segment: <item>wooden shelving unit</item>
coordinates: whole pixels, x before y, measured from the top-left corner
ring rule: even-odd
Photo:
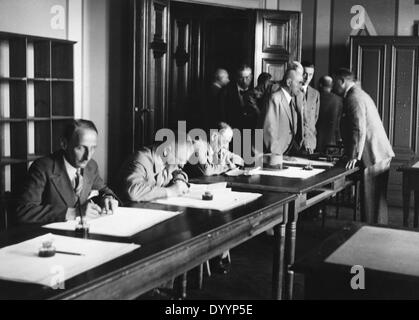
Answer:
[[[73,42],[69,41],[0,32],[0,183],[0,230],[8,226],[8,218],[6,212],[11,199],[15,198],[20,191],[22,181],[30,164],[38,158],[46,155],[59,148],[59,139],[63,128],[69,120],[74,118]]]

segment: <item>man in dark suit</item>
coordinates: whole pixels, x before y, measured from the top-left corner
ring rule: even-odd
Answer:
[[[240,130],[247,129],[253,129],[256,127],[259,111],[257,107],[246,103],[248,100],[248,95],[251,94],[251,86],[253,78],[252,70],[248,65],[243,65],[237,70],[236,81],[231,82],[226,88],[226,93],[224,98],[223,107],[226,117],[225,122],[229,123],[232,127]]]
[[[388,211],[386,199],[387,187],[391,160],[395,155],[382,123],[381,119],[376,106],[371,97],[356,84],[356,80],[354,75],[349,69],[339,69],[334,78],[334,88],[335,92],[344,98],[343,112],[341,123],[341,132],[345,150],[345,154],[349,159],[346,166],[349,170],[359,164],[362,170],[361,189],[361,215],[362,221],[369,223],[379,223],[386,224],[388,221]]]
[[[225,88],[230,81],[228,72],[224,69],[217,69],[214,75],[214,79],[208,91],[206,101],[203,103],[206,105],[207,119],[207,129],[215,128],[218,122],[223,121],[225,117],[224,111],[222,106],[223,100],[223,96],[225,93]]]
[[[61,141],[62,149],[46,157],[36,160],[31,166],[24,183],[23,190],[18,202],[17,211],[18,221],[22,223],[47,223],[72,220],[81,214],[89,219],[97,218],[102,214],[115,210],[118,205],[115,195],[105,184],[99,174],[97,163],[92,159],[97,143],[97,130],[93,122],[86,120],[75,120],[66,127]],[[96,195],[97,203],[88,200],[92,195]]]
[[[343,105],[343,101],[341,97],[331,92],[333,87],[333,79],[329,76],[324,76],[319,79],[320,99],[320,103],[319,118],[316,125],[317,131],[317,151],[324,153],[326,150],[327,146],[336,146],[341,139],[340,134],[340,121]]]
[[[281,89],[273,93],[268,103],[262,111],[258,127],[263,129],[264,149],[265,153],[272,153],[281,155],[294,153],[299,148],[299,144],[296,139],[298,118],[294,97],[300,92],[303,79],[302,75],[295,68],[291,68],[286,71],[281,85]]]

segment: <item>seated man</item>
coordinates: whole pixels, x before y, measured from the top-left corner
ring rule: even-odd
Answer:
[[[229,125],[223,122],[219,122],[215,131],[214,128],[210,134],[210,143],[200,140],[194,141],[194,147],[197,164],[189,162],[185,165],[184,170],[188,175],[189,177],[194,178],[205,176],[218,175],[240,166],[244,166],[244,160],[239,156],[229,151],[229,145],[233,137],[233,130]]]
[[[126,160],[121,169],[119,187],[120,185],[120,194],[123,201],[139,202],[142,201],[152,201],[157,199],[181,195],[188,192],[188,176],[181,169],[193,153],[193,149],[190,141],[177,141],[166,142],[150,147],[144,147],[137,151]]]
[[[62,149],[46,157],[36,160],[31,166],[23,186],[23,191],[18,201],[17,212],[18,221],[22,223],[49,223],[70,220],[81,214],[90,219],[99,217],[101,213],[116,209],[118,205],[114,194],[104,183],[99,175],[97,163],[92,159],[97,143],[98,132],[93,122],[86,120],[75,120],[65,128],[61,141]],[[92,192],[99,193],[99,200],[98,205],[88,200]]]

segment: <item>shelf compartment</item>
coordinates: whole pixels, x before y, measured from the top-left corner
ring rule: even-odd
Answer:
[[[72,82],[52,82],[52,116],[68,116],[72,117],[74,114],[73,99],[74,101],[74,86]]]
[[[26,158],[27,152],[27,122],[11,122],[9,123],[0,123],[1,145],[1,157],[20,158]]]
[[[9,41],[9,51],[10,57],[9,62],[10,60],[9,75],[11,77],[25,77],[26,75],[27,61],[27,57],[26,53],[27,49],[27,42],[25,38],[10,38]]]
[[[50,117],[51,113],[50,107],[51,103],[51,83],[43,81],[28,81],[28,117]]]
[[[27,75],[28,77],[43,78],[51,78],[51,69],[50,65],[51,53],[51,45],[50,41],[44,40],[39,41],[33,41],[34,69],[34,74],[28,73]],[[30,51],[28,45],[28,54]]]
[[[51,57],[52,69],[51,73],[53,78],[68,79],[73,79],[73,46],[72,44],[57,42],[53,42],[51,45]]]
[[[35,160],[31,158],[29,158],[35,155],[45,156],[51,153],[51,126],[50,121],[29,121],[28,124],[28,160]]]
[[[26,162],[22,163],[9,164],[0,166],[0,174],[1,180],[0,189],[0,193],[3,197],[10,192],[12,196],[20,194],[27,171],[27,166]]]
[[[0,81],[0,118],[10,118],[19,119],[27,117],[26,111],[27,99],[26,82],[20,81]]]

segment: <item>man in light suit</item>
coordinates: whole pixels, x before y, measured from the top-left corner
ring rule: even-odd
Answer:
[[[314,75],[315,67],[313,63],[305,61],[302,64],[304,72],[303,73],[304,83],[301,89],[301,94],[298,94],[296,98],[296,103],[300,113],[302,116],[302,122],[303,126],[302,131],[302,138],[301,153],[306,154],[312,154],[316,148],[316,137],[317,133],[316,128],[316,124],[319,116],[320,100],[320,95],[318,91],[312,87],[310,85]]]
[[[345,153],[349,160],[346,166],[349,169],[353,168],[359,164],[362,170],[361,189],[361,218],[363,222],[387,224],[388,220],[388,211],[386,199],[387,187],[391,160],[395,155],[384,128],[376,106],[371,97],[356,84],[356,80],[354,75],[349,69],[339,69],[334,78],[334,88],[335,92],[344,98],[344,103],[341,124],[341,133],[345,149]]]
[[[115,194],[107,187],[99,175],[97,163],[92,159],[97,143],[98,132],[93,122],[81,119],[72,121],[65,129],[61,141],[62,149],[46,157],[36,160],[30,168],[23,186],[23,191],[18,201],[17,212],[17,218],[19,223],[48,223],[72,220],[81,213],[88,219],[98,218],[101,214],[116,210],[118,203]],[[97,203],[87,200],[93,192],[98,194]]]
[[[294,153],[294,151],[299,149],[299,143],[296,139],[297,131],[298,117],[294,99],[293,97],[300,92],[303,79],[302,75],[294,68],[289,68],[285,73],[282,82],[281,89],[272,94],[268,104],[263,108],[258,127],[263,129],[264,139],[264,148],[265,153],[273,153],[282,155],[287,154]]]

